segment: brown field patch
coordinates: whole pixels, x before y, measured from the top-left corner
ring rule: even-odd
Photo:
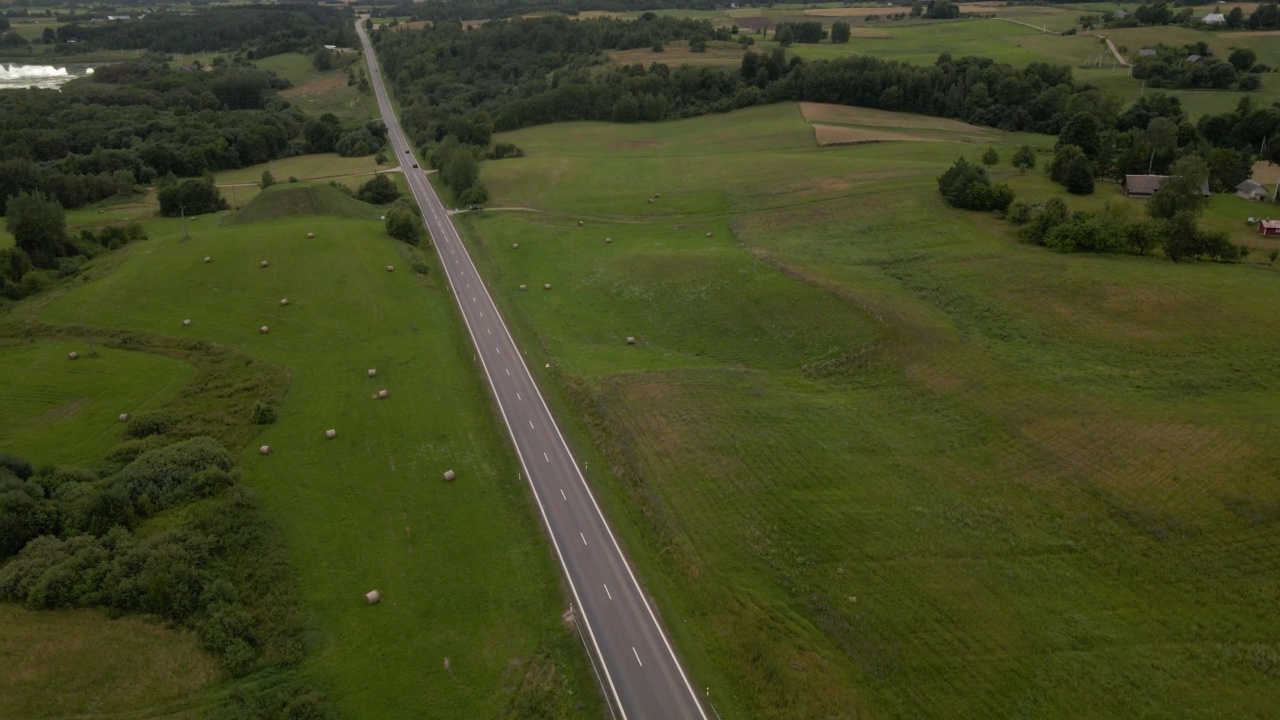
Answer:
[[[865,17],[871,15],[878,15],[882,16],[910,12],[910,6],[899,6],[889,7],[825,8],[805,9],[804,14],[809,16],[826,18]],[[1004,2],[977,2],[973,3],[963,3],[959,5],[961,12],[967,13],[976,12],[988,12],[995,8],[1007,6]]]
[[[7,672],[0,674],[0,717],[29,719],[83,717],[164,717],[172,720],[202,717],[198,699],[202,689],[219,680],[220,674],[213,659],[201,653],[195,638],[137,618],[109,619],[95,611],[30,611],[14,605],[0,605],[0,654]]]
[[[336,76],[318,80],[284,90],[279,93],[282,97],[291,97],[316,93],[322,93],[331,91],[346,86],[347,80],[346,76]]]
[[[800,107],[803,117],[812,124],[852,125],[875,128],[916,129],[985,136],[992,132],[988,129],[954,120],[914,114],[850,106],[821,103],[801,102]]]
[[[1251,179],[1258,183],[1271,184],[1280,182],[1280,165],[1274,165],[1264,161],[1254,163],[1252,171]]]
[[[1243,31],[1230,33],[1227,37],[1233,38],[1244,37],[1250,38],[1257,37],[1272,37],[1280,39],[1280,30],[1258,30],[1256,31]]]
[[[813,124],[815,139],[818,145],[822,146],[845,145],[882,142],[919,141],[927,141],[929,138],[902,133],[879,130],[817,124]]]

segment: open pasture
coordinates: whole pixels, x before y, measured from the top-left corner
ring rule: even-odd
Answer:
[[[1156,258],[1063,255],[1018,243],[1001,220],[945,207],[934,179],[959,154],[975,159],[988,144],[891,143],[818,149],[798,108],[781,105],[660,125],[567,124],[503,134],[529,157],[483,166],[495,206],[524,205],[546,212],[467,215],[467,234],[536,367],[551,365],[544,380],[577,415],[593,478],[667,617],[696,678],[724,717],[954,718],[1003,716],[1104,718],[1266,716],[1275,705],[1280,622],[1268,609],[1276,592],[1280,518],[1280,381],[1270,369],[1279,347],[1270,327],[1278,271],[1264,261],[1241,265],[1175,264]],[[1040,179],[1016,176],[1007,158],[1024,141],[1047,151],[1053,138],[992,133],[1003,162],[993,173],[1031,193]],[[554,294],[518,292],[524,282],[557,284]]]
[[[274,422],[249,447],[238,447],[245,481],[284,532],[313,646],[303,668],[349,718],[440,718],[521,716],[532,707],[556,717],[597,717],[598,697],[579,638],[560,624],[566,601],[515,462],[495,419],[446,289],[436,282],[438,269],[424,253],[387,238],[372,206],[362,213],[341,210],[350,199],[321,184],[314,187],[322,214],[295,215],[291,198],[308,187],[288,185],[266,192],[227,223],[206,215],[189,224],[190,239],[184,241],[178,219],[153,219],[146,224],[151,239],[104,258],[112,264],[81,286],[12,311],[50,325],[117,329],[219,343],[288,370],[290,384]],[[148,357],[124,352],[68,363],[60,345],[21,350],[34,356],[16,365],[4,354],[6,374],[31,365],[30,377],[51,385],[69,364],[81,372],[118,360]],[[163,363],[155,371],[141,365],[108,379],[156,393],[173,372]],[[51,431],[37,462],[73,460],[59,453]],[[121,426],[113,416],[93,421],[117,434]],[[368,607],[363,593],[379,589],[383,602]],[[455,469],[458,480],[444,484],[441,473]],[[69,398],[92,394],[72,387],[63,392]],[[42,405],[23,412],[24,417],[45,412]],[[61,396],[44,401],[51,408],[65,402]],[[271,455],[259,455],[260,443],[273,447]]]

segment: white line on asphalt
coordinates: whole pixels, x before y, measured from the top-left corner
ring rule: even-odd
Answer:
[[[638,653],[635,648],[636,647],[632,646],[633,653],[635,656],[639,665],[643,667],[643,664],[639,657]]]
[[[612,596],[607,586],[607,584],[603,584],[604,588],[609,599],[612,600]]]
[[[511,369],[506,369],[506,372],[509,377],[511,375],[510,370]]]
[[[522,401],[522,397],[521,397],[520,393],[517,393],[517,398]]]
[[[547,462],[549,462],[549,457],[548,457],[546,452],[544,452],[544,460]]]
[[[488,334],[492,335],[492,330],[488,328],[486,328]]]
[[[587,540],[586,542],[585,535],[581,532],[580,531],[580,536],[584,544],[584,546],[588,545]]]
[[[495,347],[495,352],[499,354],[500,354],[500,348]]]
[[[534,427],[534,425],[532,421],[530,419],[529,423],[532,430]]]
[[[560,491],[562,495],[562,498],[567,501],[567,496],[562,488]]]

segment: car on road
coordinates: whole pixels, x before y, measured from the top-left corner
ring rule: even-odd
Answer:
[[[413,168],[417,169],[420,166],[416,163],[413,163]]]

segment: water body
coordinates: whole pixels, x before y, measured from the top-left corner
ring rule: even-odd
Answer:
[[[79,67],[74,66],[62,67],[31,65],[7,65],[0,63],[0,90],[33,87],[37,88],[56,89],[73,79],[90,75],[94,72],[93,68],[85,66]]]

